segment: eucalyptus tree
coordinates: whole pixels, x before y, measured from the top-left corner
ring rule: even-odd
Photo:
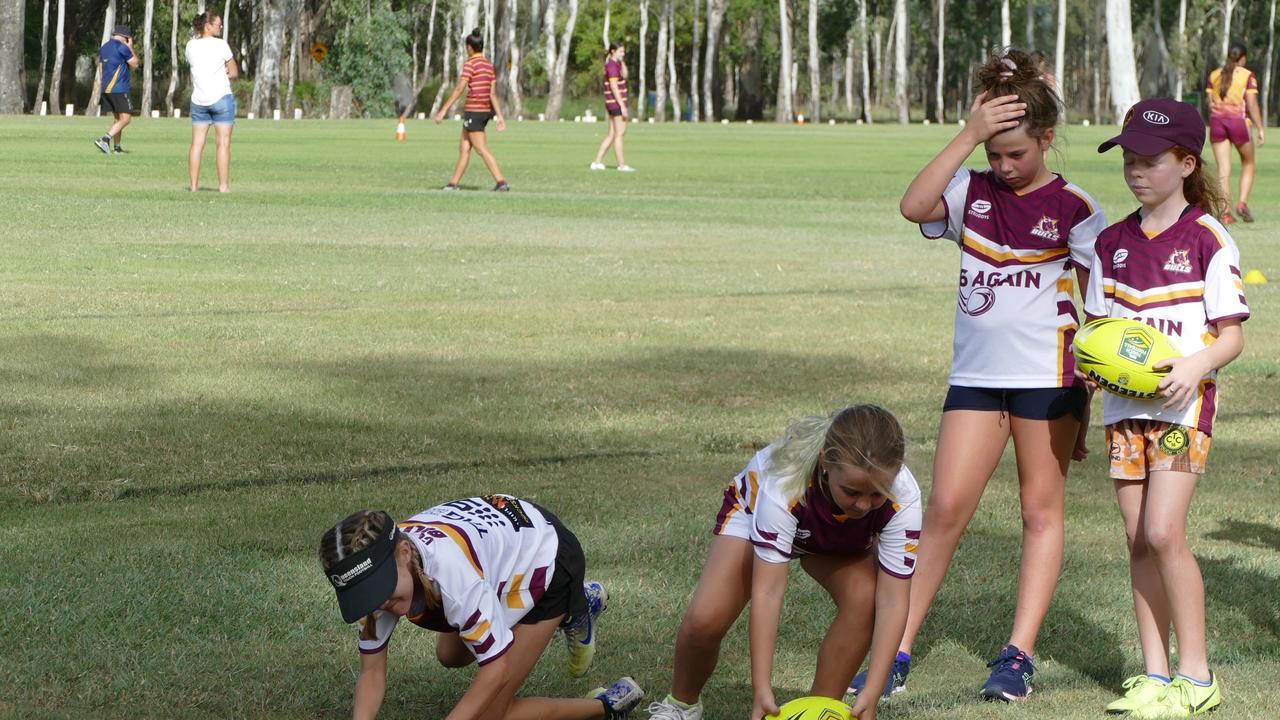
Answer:
[[[0,0],[0,113],[20,113],[24,110],[25,100],[21,79],[24,60],[24,29],[25,5],[23,0]]]
[[[716,120],[716,107],[713,96],[715,73],[720,61],[720,48],[725,16],[730,0],[707,0],[707,13],[705,61],[703,67],[702,95],[703,119],[710,123]]]
[[[1107,39],[1109,74],[1109,86],[1112,105],[1114,122],[1119,123],[1129,109],[1140,99],[1135,66],[1131,20],[1131,10],[1129,0],[1106,0]]]

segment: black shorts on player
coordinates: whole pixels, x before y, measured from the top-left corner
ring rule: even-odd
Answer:
[[[465,112],[463,116],[463,125],[465,130],[469,132],[484,132],[487,125],[495,114],[488,112]]]
[[[101,97],[103,106],[112,113],[134,115],[135,111],[132,105],[129,93],[104,93]]]

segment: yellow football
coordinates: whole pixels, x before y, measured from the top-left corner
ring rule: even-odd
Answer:
[[[1104,389],[1119,396],[1144,399],[1157,397],[1159,384],[1169,371],[1165,368],[1156,369],[1151,366],[1162,360],[1181,356],[1163,333],[1139,321],[1120,318],[1101,318],[1085,324],[1075,335],[1072,348],[1081,372]]]
[[[807,696],[794,699],[780,707],[779,714],[766,716],[766,720],[855,720],[850,708],[841,701],[827,697],[813,696]]]

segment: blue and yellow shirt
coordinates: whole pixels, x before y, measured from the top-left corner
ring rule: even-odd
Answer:
[[[100,59],[103,65],[103,80],[102,93],[107,94],[128,93],[131,88],[131,70],[127,61],[133,57],[133,51],[122,41],[112,38],[100,50]]]

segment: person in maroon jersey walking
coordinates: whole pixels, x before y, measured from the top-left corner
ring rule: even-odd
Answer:
[[[618,172],[633,172],[634,168],[627,165],[624,158],[623,140],[629,119],[628,106],[627,73],[625,62],[625,45],[618,43],[612,43],[605,58],[604,81],[604,99],[609,122],[609,131],[599,148],[596,158],[589,167],[593,170],[605,170],[603,159],[611,145],[618,163]]]
[[[496,159],[488,148],[485,129],[490,119],[494,120],[499,131],[505,131],[505,122],[495,90],[496,76],[493,65],[483,54],[484,39],[481,29],[477,27],[464,39],[470,55],[465,62],[457,85],[434,119],[437,124],[443,121],[448,111],[466,91],[467,97],[464,107],[463,126],[459,149],[459,156],[452,179],[442,189],[446,191],[457,190],[459,183],[469,164],[470,154],[473,149],[482,159],[496,182],[494,192],[505,192],[511,190]]]

